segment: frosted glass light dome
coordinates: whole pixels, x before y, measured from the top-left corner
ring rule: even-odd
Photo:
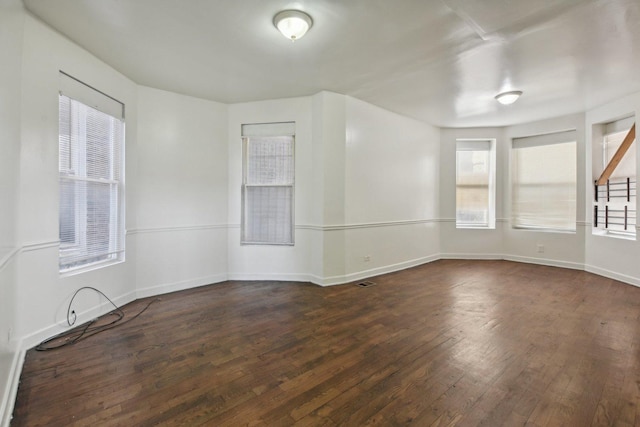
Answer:
[[[507,92],[501,93],[495,96],[495,99],[500,103],[504,105],[508,105],[513,103],[522,95],[522,91],[511,91]]]
[[[284,10],[275,15],[273,22],[276,27],[284,36],[293,41],[297,40],[304,36],[311,27],[313,23],[312,18],[307,14],[303,12],[295,10]]]

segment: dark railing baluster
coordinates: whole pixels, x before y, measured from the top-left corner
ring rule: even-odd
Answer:
[[[626,180],[627,186],[627,202],[630,202],[630,179],[628,176]]]

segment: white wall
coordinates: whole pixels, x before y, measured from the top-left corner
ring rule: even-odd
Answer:
[[[312,243],[312,275],[314,283],[323,284],[344,283],[346,274],[345,255],[345,161],[346,139],[346,96],[325,91],[312,96],[313,120],[313,203],[312,222],[315,232],[311,233]]]
[[[18,166],[20,143],[20,103],[22,39],[24,18],[21,3],[16,0],[1,0],[0,5],[0,50],[3,64],[0,68],[0,426],[8,422],[8,408],[12,405],[13,391],[11,387],[18,370],[17,350],[13,337],[15,329],[15,299],[16,289],[15,264],[17,249],[15,230],[17,215],[19,173]]]
[[[350,97],[346,97],[345,203],[345,240],[346,278],[351,280],[423,263],[437,258],[440,244],[438,223],[439,203],[439,155],[440,137],[438,129],[425,123],[410,119]]]
[[[136,213],[135,229],[129,228],[130,240],[135,240],[136,256],[136,270],[135,283],[139,297],[218,282],[227,279],[227,109],[226,105],[145,87],[138,87],[138,116],[137,163],[128,165],[135,174],[137,196],[132,207]]]
[[[131,167],[136,158],[136,85],[113,69],[29,15],[25,15],[22,61],[22,100],[20,112],[21,136],[18,237],[19,254],[17,258],[16,323],[15,328],[16,336],[25,340],[24,346],[29,347],[66,327],[66,310],[69,299],[75,290],[86,285],[97,287],[121,305],[135,298],[133,278],[135,256],[128,250],[126,262],[78,275],[62,278],[58,271],[58,110],[59,69],[126,103],[126,137],[127,177],[135,176]],[[104,302],[95,296],[88,296],[81,299],[76,311],[82,313]],[[132,186],[127,185],[126,204],[133,207],[135,198],[135,179]],[[128,227],[135,222],[135,213],[128,208],[126,218]],[[81,316],[79,321],[85,320],[86,316]]]
[[[635,113],[636,123],[640,112],[640,93],[636,93],[621,98],[586,113],[586,135],[587,145],[585,161],[585,181],[587,202],[585,208],[585,216],[587,220],[587,227],[585,233],[585,256],[586,270],[592,272],[640,286],[640,242],[638,238],[638,227],[636,231],[636,240],[629,240],[607,236],[595,235],[591,232],[592,222],[591,214],[593,195],[593,180],[597,179],[593,173],[593,150],[599,150],[600,140],[593,140],[593,125],[609,122]],[[636,167],[640,168],[640,151],[638,147],[638,137],[630,149],[635,150],[636,160]],[[636,175],[640,176],[637,169]]]
[[[504,138],[504,128],[467,128],[463,129],[441,129],[441,150],[440,161],[442,165],[448,165],[440,169],[440,189],[441,253],[444,258],[502,259],[503,254],[503,229],[505,225],[504,206],[504,195],[505,155],[509,153],[504,148],[507,144]],[[456,139],[496,139],[496,227],[492,229],[456,229]]]

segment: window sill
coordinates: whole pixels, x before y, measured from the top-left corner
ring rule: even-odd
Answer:
[[[125,262],[124,257],[118,259],[101,261],[89,264],[60,271],[60,277],[62,278],[69,277],[88,272],[100,269]]]
[[[465,225],[456,225],[456,229],[476,230],[494,230],[497,228],[494,226],[490,226],[486,225],[481,226]]]
[[[616,239],[632,241],[636,241],[636,235],[629,235],[621,233],[614,233],[606,231],[598,230],[593,229],[592,235],[601,237],[612,238]]]
[[[564,234],[576,234],[577,230],[566,230],[552,229],[542,228],[516,227],[512,227],[512,230],[524,231],[535,232],[551,233]]]

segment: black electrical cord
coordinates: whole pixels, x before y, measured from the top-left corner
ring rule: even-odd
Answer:
[[[151,304],[161,299],[157,298],[147,304],[145,308],[132,317],[123,321],[125,314],[117,305],[102,292],[94,287],[87,286],[78,289],[73,295],[69,303],[67,314],[67,322],[69,326],[73,326],[77,319],[76,311],[71,308],[75,298],[79,292],[86,289],[94,291],[101,295],[111,303],[115,309],[106,315],[115,315],[117,318],[104,325],[92,326],[97,322],[99,318],[93,319],[80,327],[67,331],[61,333],[43,341],[34,348],[38,351],[46,351],[61,348],[76,343],[99,333],[127,323],[135,319],[148,309]],[[63,341],[56,344],[51,344],[58,341]]]

